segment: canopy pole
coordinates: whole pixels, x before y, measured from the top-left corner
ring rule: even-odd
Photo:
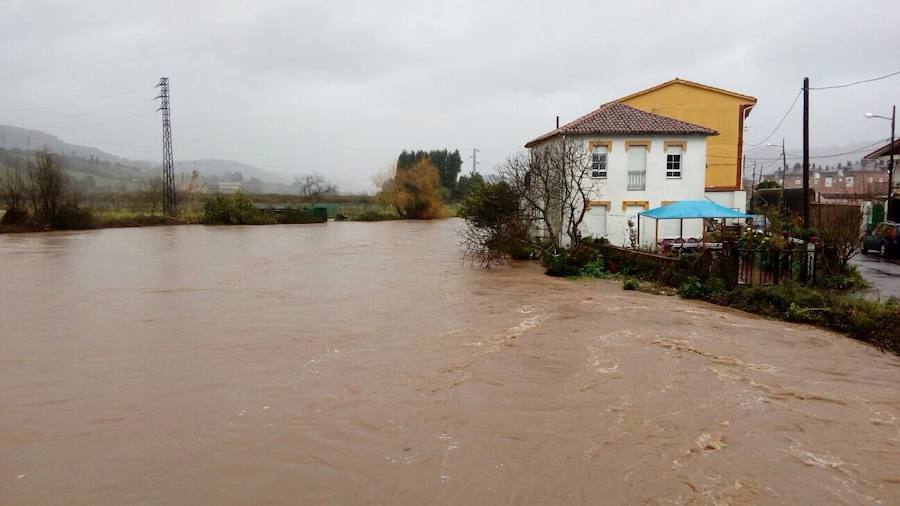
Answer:
[[[659,238],[658,234],[659,228],[659,219],[655,219],[655,231],[654,240],[655,244],[654,246],[654,250],[658,249],[659,243]]]
[[[683,243],[683,218],[680,218],[679,221],[679,237]]]
[[[637,219],[637,245],[636,245],[639,249],[641,241],[640,228],[640,220],[641,216],[638,212]]]

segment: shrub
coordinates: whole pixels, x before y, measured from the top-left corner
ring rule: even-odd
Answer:
[[[491,183],[481,184],[473,188],[458,209],[458,215],[466,220],[464,226],[460,233],[467,257],[484,265],[488,265],[509,259],[529,259],[533,253],[528,221],[525,217],[521,198],[508,183],[500,181]]]
[[[632,277],[626,277],[623,282],[623,290],[638,290],[640,287],[638,280]]]
[[[579,274],[582,276],[593,277],[603,277],[606,273],[604,261],[603,256],[598,256],[596,259],[588,263],[582,267]]]
[[[854,265],[846,265],[842,272],[834,274],[827,274],[817,279],[816,284],[821,287],[830,289],[845,290],[855,290],[870,287],[869,283],[865,280]]]
[[[203,223],[219,225],[228,224],[252,224],[275,223],[275,218],[263,216],[262,212],[255,208],[251,199],[241,192],[228,195],[217,195],[214,199],[207,201],[204,205]]]
[[[702,281],[701,282],[698,278],[691,276],[679,287],[678,292],[681,297],[689,299],[697,299],[702,298],[706,295],[707,291]]]
[[[53,229],[62,230],[78,230],[95,228],[97,224],[91,210],[80,208],[73,204],[70,204],[57,208],[49,223]]]
[[[553,276],[573,276],[580,275],[584,267],[598,260],[602,260],[601,248],[605,244],[605,240],[589,238],[581,241],[574,247],[562,250],[558,255],[548,255],[543,258],[544,264],[546,268],[546,274]]]

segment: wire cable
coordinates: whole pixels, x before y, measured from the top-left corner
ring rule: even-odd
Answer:
[[[780,128],[790,113],[793,109],[800,97],[802,93],[802,88],[797,94],[788,109],[783,116],[771,133],[758,143],[748,144],[746,145],[750,147],[760,146],[772,137]]]
[[[881,76],[869,79],[838,85],[827,86],[821,87],[810,87],[809,90],[822,90],[844,88],[866,83],[872,82],[892,77],[900,74],[900,70]]]

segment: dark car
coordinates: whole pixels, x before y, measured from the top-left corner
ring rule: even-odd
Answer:
[[[884,222],[876,226],[870,233],[865,236],[862,246],[862,252],[866,253],[870,250],[878,251],[883,257],[900,254],[900,223],[890,222]]]

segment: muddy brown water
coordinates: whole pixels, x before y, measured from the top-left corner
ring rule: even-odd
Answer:
[[[571,281],[544,277],[535,264],[519,264],[482,272],[461,263],[454,231],[459,221],[329,224],[325,225],[215,228],[189,226],[0,236],[0,504],[898,504],[900,495],[900,358],[821,329],[768,320],[698,302],[624,291],[612,281]]]

